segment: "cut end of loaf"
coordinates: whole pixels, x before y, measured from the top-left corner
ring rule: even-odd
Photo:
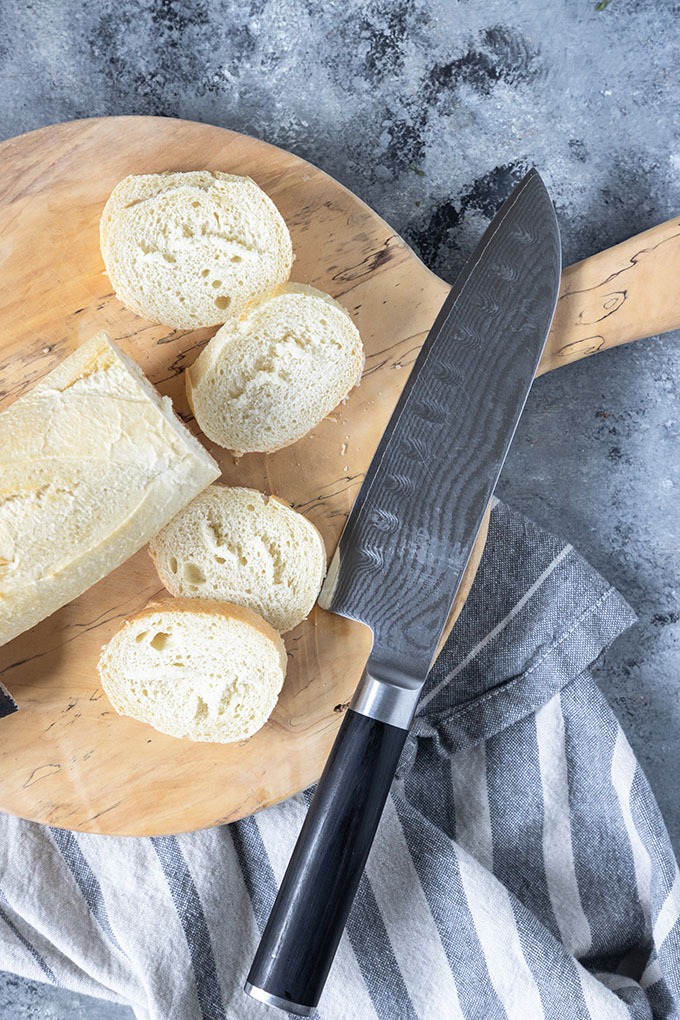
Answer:
[[[243,606],[201,599],[169,599],[151,605],[128,620],[103,649],[98,666],[102,685],[116,711],[148,724],[168,735],[189,740],[228,743],[249,739],[264,725],[274,708],[285,677],[287,659],[284,644],[274,629],[256,614]]]
[[[135,363],[103,333],[89,339],[0,415],[0,446],[3,452],[3,483],[0,498],[0,645],[9,641],[77,597],[133,555],[188,502],[220,474],[218,465],[175,415],[170,400],[160,396]]]

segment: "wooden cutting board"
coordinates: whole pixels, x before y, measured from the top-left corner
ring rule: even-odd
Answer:
[[[382,219],[342,186],[303,160],[259,141],[215,127],[161,118],[132,117],[85,120],[44,129],[0,144],[0,410],[6,406],[98,330],[105,329],[133,357],[197,435],[185,398],[182,376],[214,331],[174,332],[136,317],[117,301],[105,274],[97,240],[100,210],[113,187],[126,174],[207,168],[249,175],[273,198],[290,227],[296,255],[292,278],[325,290],[343,303],[359,327],[367,353],[362,385],[303,441],[273,455],[247,455],[239,461],[204,440],[221,465],[225,484],[249,485],[285,498],[318,525],[331,555],[374,450],[421,345],[448,290]],[[138,835],[187,831],[239,818],[296,792],[317,778],[371,646],[367,629],[319,610],[285,638],[290,662],[285,687],[271,721],[250,741],[236,745],[196,744],[167,737],[140,723],[116,715],[99,686],[96,665],[100,649],[126,617],[163,591],[144,549],[114,573],[47,620],[0,649],[0,677],[18,700],[20,711],[0,721],[0,809],[49,824],[90,832]],[[675,285],[680,267],[680,222],[675,220],[566,271],[558,311],[541,370],[547,370],[603,348],[680,325]],[[482,548],[482,537],[472,564],[466,592]]]

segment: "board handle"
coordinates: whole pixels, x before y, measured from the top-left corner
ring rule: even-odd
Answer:
[[[311,804],[260,943],[244,989],[250,996],[298,1015],[309,1016],[317,1005],[356,892],[408,731],[367,716],[350,708],[346,713]]]
[[[680,220],[679,216],[569,267],[563,273],[556,311],[537,376],[603,350],[646,337],[680,328]]]

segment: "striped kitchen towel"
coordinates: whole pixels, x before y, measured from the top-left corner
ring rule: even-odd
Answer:
[[[484,560],[468,603],[429,679],[346,931],[318,1010],[322,1020],[540,1020],[635,1020],[680,1017],[680,883],[675,859],[655,800],[619,726],[588,671],[596,656],[635,618],[623,599],[569,547],[499,504],[495,506]],[[263,1020],[280,1014],[242,994],[242,986],[310,798],[308,791],[240,823],[186,835],[143,839],[82,835],[0,816],[0,968],[129,1004],[139,1020]]]

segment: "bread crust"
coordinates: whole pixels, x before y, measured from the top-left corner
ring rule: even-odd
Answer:
[[[238,456],[251,452],[271,453],[297,442],[335,408],[359,382],[365,359],[360,335],[346,309],[329,295],[307,285],[286,283],[248,305],[240,318],[226,322],[184,374],[188,403],[201,430],[214,442]],[[295,332],[301,330],[300,342]]]
[[[0,415],[0,462],[3,485],[0,494],[0,644],[6,643],[84,592],[135,553],[187,503],[220,474],[217,464],[174,414],[169,398],[162,398],[143,375],[139,367],[103,334],[97,335],[78,349]]]
[[[324,540],[315,525],[284,500],[249,487],[215,484],[207,488],[154,537],[149,544],[149,553],[162,583],[174,597],[222,599],[248,606],[266,619],[280,632],[290,631],[308,616],[317,598],[326,572],[327,558]],[[194,572],[194,578],[184,573],[188,565]]]
[[[108,275],[119,300],[138,315],[171,327],[192,329],[217,325],[240,312],[249,301],[287,279],[293,265],[293,251],[289,231],[275,204],[252,178],[215,171],[167,172],[159,174],[130,175],[117,184],[104,207],[100,223],[100,247]]]
[[[248,739],[264,725],[274,708],[286,674],[287,658],[284,642],[274,628],[247,607],[208,599],[169,598],[153,601],[127,619],[103,648],[97,665],[103,689],[116,711],[176,738],[221,743],[237,742]],[[196,620],[208,620],[207,626],[197,625]]]
[[[253,610],[248,607],[234,603],[209,599],[172,596],[153,601],[126,619],[123,628],[161,612],[178,613],[189,613],[193,615],[204,615],[242,622],[258,631],[266,639],[270,641],[280,650],[282,666],[287,666],[287,655],[282,637],[269,623]]]

